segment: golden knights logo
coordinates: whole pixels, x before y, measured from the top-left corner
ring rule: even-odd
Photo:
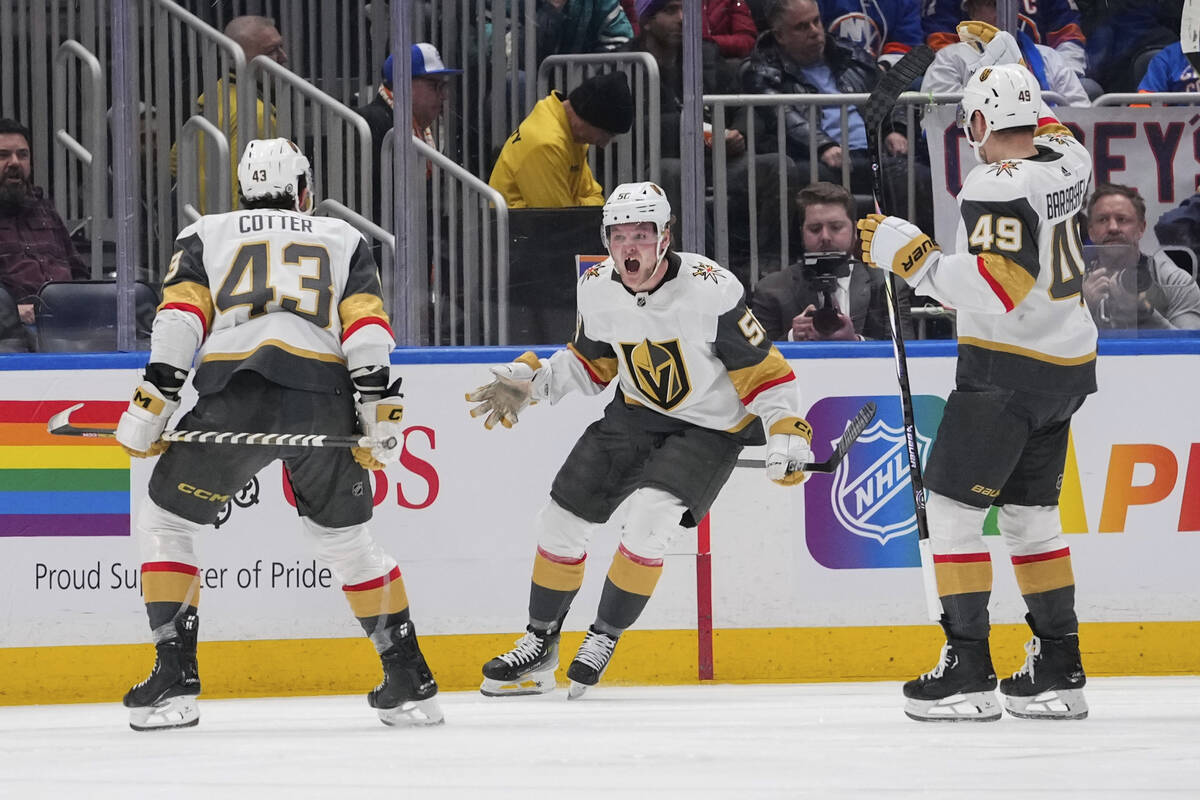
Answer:
[[[599,265],[593,265],[585,270],[583,274],[583,278],[585,281],[594,278],[599,277],[600,274]]]
[[[998,175],[1003,174],[1011,177],[1020,166],[1015,162],[1006,160],[990,165],[989,170],[990,174]]]
[[[692,273],[694,277],[699,277],[705,280],[711,279],[714,283],[718,283],[720,278],[724,277],[723,273],[716,265],[709,263],[702,263],[695,266]]]
[[[680,403],[690,394],[691,386],[678,339],[660,342],[652,342],[647,339],[639,343],[621,343],[620,347],[628,369],[642,395],[656,405],[665,410],[670,410]]]

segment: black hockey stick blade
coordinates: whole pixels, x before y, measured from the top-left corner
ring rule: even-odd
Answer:
[[[835,472],[850,448],[859,437],[873,418],[876,412],[876,406],[874,402],[867,402],[849,422],[844,432],[837,443],[830,458],[824,461],[810,463],[804,466],[802,471],[810,473],[827,474]],[[765,467],[765,459],[740,459],[736,462],[738,467]]]
[[[868,131],[875,131],[882,122],[889,117],[899,97],[915,80],[923,75],[934,59],[934,51],[927,45],[922,44],[912,49],[883,74],[862,109],[863,120]]]

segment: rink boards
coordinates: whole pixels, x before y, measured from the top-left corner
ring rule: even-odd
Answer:
[[[606,680],[640,684],[718,681],[818,681],[903,678],[932,667],[941,633],[925,617],[890,346],[884,344],[785,346],[816,433],[817,457],[825,458],[848,418],[869,399],[880,411],[838,473],[792,488],[777,487],[755,468],[737,469],[704,524],[679,536],[653,600],[622,642]],[[46,435],[48,416],[76,402],[86,403],[72,421],[99,426],[115,423],[144,364],[144,354],[83,356],[11,356],[0,359],[0,675],[0,703],[109,700],[145,673],[152,659],[138,586],[139,559],[129,532],[153,464],[131,459],[110,442]],[[463,394],[488,379],[487,366],[520,354],[513,349],[401,350],[392,360],[405,379],[405,457],[373,477],[374,534],[399,561],[423,646],[443,688],[476,686],[481,662],[508,646],[523,626],[535,542],[531,524],[563,459],[586,424],[598,416],[612,392],[529,408],[515,429],[486,431],[468,416]],[[1200,601],[1194,577],[1200,546],[1200,341],[1102,341],[1099,368],[1101,391],[1076,415],[1060,510],[1077,577],[1082,642],[1090,675],[1200,673]],[[201,659],[206,695],[225,696],[356,692],[376,682],[379,665],[327,568],[315,561],[300,531],[278,463],[233,500],[224,522],[201,537]],[[923,454],[932,442],[955,367],[949,343],[917,343],[911,347],[911,372]],[[999,536],[987,536],[995,567],[993,651],[999,673],[1016,669],[1023,657],[1023,607]],[[586,580],[567,621],[567,631],[582,631],[591,620],[619,531],[619,514],[593,538]],[[571,653],[581,634],[567,633],[562,651]]]

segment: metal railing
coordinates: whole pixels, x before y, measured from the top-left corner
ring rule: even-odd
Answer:
[[[409,137],[419,157],[414,165],[411,220],[415,221],[410,268],[415,268],[415,297],[431,300],[407,311],[420,317],[420,329],[427,332],[429,345],[507,344],[510,336],[508,299],[509,249],[508,205],[498,191],[417,137]],[[383,220],[392,220],[394,132],[389,130],[383,141],[381,164]]]
[[[198,147],[209,147],[213,149],[211,163],[222,164],[229,162],[229,145],[225,134],[204,116],[194,115],[185,122],[179,138],[179,180],[177,194],[178,216],[182,224],[189,224],[199,219],[202,213],[188,198],[198,197],[200,193],[198,176],[200,161],[197,157]],[[214,173],[218,180],[208,182],[205,199],[207,207],[217,210],[228,210],[228,199],[231,193],[231,175],[225,170],[218,170]]]
[[[661,123],[660,78],[657,60],[646,52],[625,52],[620,53],[556,55],[544,59],[537,72],[537,98],[545,97],[553,87],[566,94],[582,81],[600,74],[624,68],[635,100],[635,115],[633,127],[628,134],[615,137],[600,156],[599,148],[589,148],[589,164],[597,180],[604,186],[606,193],[619,184],[644,177],[656,182],[661,181],[661,143],[659,134]],[[520,119],[510,129],[515,131]]]
[[[316,196],[336,200],[353,209],[372,209],[372,166],[371,132],[366,120],[351,109],[269,58],[259,55],[247,67],[245,79],[252,93],[270,112],[273,121],[269,126],[270,134],[291,138],[309,158],[316,186],[312,190]]]
[[[140,7],[141,46],[139,92],[142,132],[142,202],[147,221],[143,247],[150,275],[159,279],[169,260],[178,219],[174,209],[190,205],[202,214],[236,207],[232,178],[236,171],[239,145],[257,134],[256,113],[244,113],[256,107],[256,99],[245,76],[246,66],[243,50],[236,42],[170,0],[144,0]],[[209,146],[201,134],[192,143],[197,182],[194,191],[184,195],[177,183],[183,143],[179,140],[189,119],[199,114],[224,135],[226,147]],[[208,187],[210,176],[228,190],[217,196]]]
[[[64,92],[53,92],[53,132],[55,144],[63,149],[71,158],[58,164],[54,174],[54,194],[58,201],[58,210],[66,219],[87,219],[91,258],[91,278],[103,278],[102,242],[109,218],[108,211],[107,130],[104,111],[105,83],[101,66],[97,58],[76,40],[67,40],[58,47],[54,59],[54,86],[69,85],[67,64],[69,60],[77,61],[80,69],[76,80],[82,85],[87,77],[87,90],[82,92],[84,110],[82,114],[71,114]],[[75,191],[75,187],[82,187],[83,193]]]

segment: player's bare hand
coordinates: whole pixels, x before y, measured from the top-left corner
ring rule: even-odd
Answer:
[[[908,141],[906,135],[896,132],[891,132],[884,138],[884,144],[888,154],[895,156],[905,156],[908,152]]]

